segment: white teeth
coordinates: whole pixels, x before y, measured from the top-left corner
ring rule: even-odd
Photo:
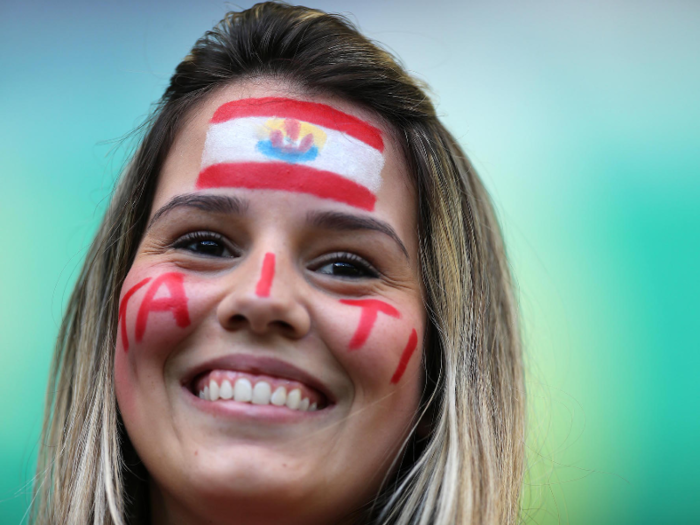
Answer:
[[[286,406],[291,409],[294,410],[298,409],[301,399],[301,392],[299,388],[291,390],[287,396],[286,402]]]
[[[217,383],[212,379],[209,384],[209,397],[210,401],[215,401],[219,399],[219,387]]]
[[[242,378],[236,381],[234,389],[234,397],[235,401],[240,402],[250,402],[252,399],[253,390],[251,382],[248,379]]]
[[[252,402],[254,404],[262,405],[269,404],[271,396],[271,388],[270,384],[264,381],[258,381],[253,389]]]
[[[233,389],[230,382],[225,379],[222,383],[220,389],[219,394],[222,399],[228,400],[233,398]]]
[[[285,405],[286,400],[287,396],[285,387],[279,386],[272,395],[270,401],[273,405],[277,406],[281,406]]]
[[[289,409],[303,411],[318,411],[318,402],[311,403],[309,398],[302,398],[302,393],[299,388],[295,388],[288,392],[284,386],[278,386],[273,393],[270,383],[263,381],[258,381],[254,387],[248,378],[239,378],[232,387],[229,379],[224,379],[220,385],[212,378],[198,395],[203,400],[213,401],[233,399],[238,402],[246,403],[251,402],[256,405],[265,405],[270,404],[281,407],[285,406]]]

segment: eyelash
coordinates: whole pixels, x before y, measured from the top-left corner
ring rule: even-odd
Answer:
[[[352,279],[359,278],[376,278],[380,277],[380,273],[371,264],[361,257],[355,254],[346,252],[335,252],[324,256],[320,259],[314,262],[310,269],[316,271],[330,264],[339,263],[347,263],[356,266],[367,275],[360,276],[335,276],[338,278]]]
[[[217,233],[208,231],[196,231],[184,235],[176,240],[171,246],[175,249],[187,250],[198,255],[209,257],[226,257],[233,258],[238,256],[235,249],[225,237]],[[217,255],[204,252],[200,252],[189,247],[197,243],[201,243],[205,241],[213,241],[217,243],[222,250],[228,251],[231,255]]]

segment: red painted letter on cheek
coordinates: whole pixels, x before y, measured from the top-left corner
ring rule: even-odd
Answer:
[[[261,272],[261,276],[256,286],[256,295],[263,297],[267,297],[269,296],[274,276],[275,264],[275,255],[272,253],[266,253],[264,258]]]
[[[152,279],[149,277],[144,279],[129,289],[122,299],[119,308],[118,319],[121,324],[121,332],[124,351],[127,352],[129,347],[126,323],[126,310],[129,299],[142,287]]]
[[[148,317],[151,311],[171,311],[178,326],[183,328],[189,325],[190,321],[187,304],[187,298],[183,287],[184,276],[179,273],[173,272],[164,274],[155,279],[146,294],[142,302],[137,316],[136,327],[136,340],[141,341],[145,332]],[[170,296],[156,299],[154,298],[161,285],[165,285],[168,289]]]
[[[370,299],[362,300],[349,300],[343,299],[339,301],[343,304],[362,307],[362,311],[358,327],[349,344],[350,351],[360,348],[366,341],[377,318],[379,312],[397,318],[401,317],[399,311],[387,303],[379,300]]]
[[[416,330],[413,329],[406,346],[403,352],[398,366],[394,374],[391,379],[391,383],[396,384],[401,378],[405,371],[411,357],[417,346],[418,339]]]

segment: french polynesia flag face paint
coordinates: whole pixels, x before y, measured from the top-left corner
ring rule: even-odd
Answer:
[[[340,202],[369,211],[374,209],[377,192],[381,184],[381,173],[384,163],[384,145],[381,133],[377,128],[357,118],[326,105],[283,98],[267,97],[237,100],[226,103],[219,107],[212,118],[205,142],[200,173],[196,185],[198,189],[234,187],[252,189],[268,189],[303,193]]]

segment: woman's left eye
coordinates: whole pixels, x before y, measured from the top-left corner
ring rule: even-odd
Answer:
[[[368,278],[377,278],[380,274],[374,267],[362,258],[354,254],[346,253],[337,253],[328,255],[315,263],[311,269],[317,273],[338,277],[351,279]]]
[[[212,257],[235,257],[234,251],[229,242],[222,235],[212,232],[192,232],[181,237],[171,246],[176,249],[185,250],[200,255]]]

